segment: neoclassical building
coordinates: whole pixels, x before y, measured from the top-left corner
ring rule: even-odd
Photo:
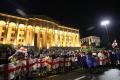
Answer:
[[[96,47],[100,46],[100,37],[94,36],[87,36],[89,37],[82,38],[81,41],[81,45],[85,45],[90,46]],[[94,46],[93,45],[94,43]]]
[[[0,14],[0,44],[9,44],[19,46],[35,46],[39,48],[43,48],[56,47],[80,47],[80,41],[79,30],[77,29],[69,28],[56,23],[56,22],[51,21],[39,18],[25,18],[9,15],[1,13]]]

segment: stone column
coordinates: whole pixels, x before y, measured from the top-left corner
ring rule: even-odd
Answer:
[[[15,29],[15,30],[16,35],[15,33],[14,45],[18,46],[17,45],[17,42],[18,34],[19,22],[17,21]]]
[[[26,42],[27,36],[27,23],[25,23],[24,34],[24,46],[27,46],[27,40]]]
[[[9,21],[9,19],[7,19],[5,27],[6,28],[5,31],[4,41],[3,44],[7,44],[7,39],[8,29],[9,25],[8,27]]]

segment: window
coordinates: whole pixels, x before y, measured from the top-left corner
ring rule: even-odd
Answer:
[[[21,34],[18,35],[21,37]]]
[[[20,31],[23,31],[23,29],[20,29]]]
[[[3,27],[3,31],[4,30],[7,28]]]
[[[19,39],[19,42],[21,42],[21,39]]]
[[[19,34],[19,37],[24,37],[24,35],[23,34]]]
[[[3,38],[1,38],[0,41],[3,41]]]
[[[12,32],[11,37],[14,37],[16,35],[13,33]]]
[[[13,39],[10,39],[10,41],[13,41]]]
[[[4,33],[2,31],[1,36],[4,36]]]
[[[20,46],[20,44],[17,45]]]

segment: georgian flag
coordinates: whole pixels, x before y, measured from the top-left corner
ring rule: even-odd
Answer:
[[[26,57],[28,56],[27,51],[27,49],[23,47],[21,47],[18,51],[23,53]]]
[[[27,53],[27,49],[23,47],[22,47],[17,51],[19,51],[23,53]]]

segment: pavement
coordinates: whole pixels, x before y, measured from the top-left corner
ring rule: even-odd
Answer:
[[[94,70],[93,74],[87,74],[89,73],[87,69],[78,68],[69,72],[64,73],[60,74],[53,75],[46,77],[43,78],[39,77],[34,78],[31,80],[120,80],[120,74],[119,76],[120,72],[120,68],[118,67],[98,67],[100,68],[96,68],[96,70]]]
[[[50,76],[43,78],[38,77],[33,80],[97,80],[97,75],[98,77],[99,73],[92,75],[87,73],[87,71],[82,69],[83,68],[78,68],[80,69],[76,69],[67,73],[59,74]]]

